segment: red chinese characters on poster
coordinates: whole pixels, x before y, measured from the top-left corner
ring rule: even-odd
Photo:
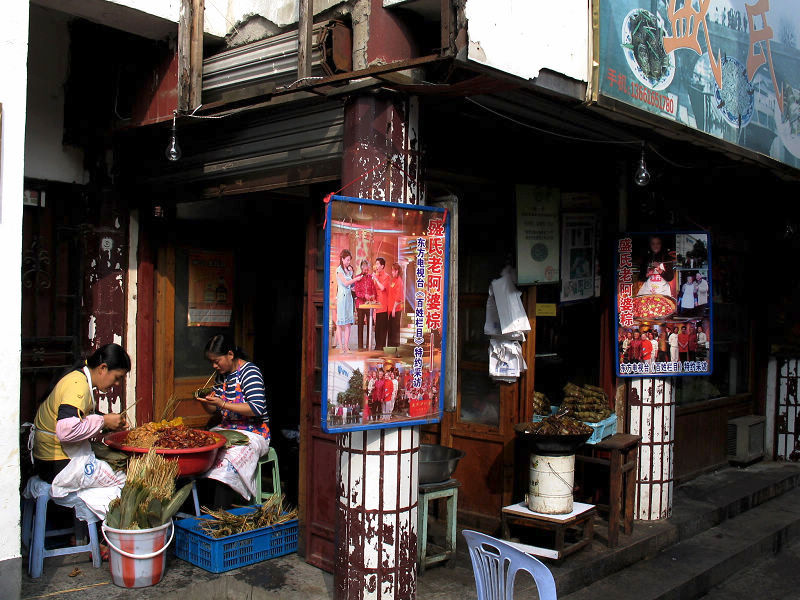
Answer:
[[[233,306],[233,283],[234,261],[233,252],[191,251],[188,256],[188,309],[187,326],[226,327],[230,324]]]
[[[620,237],[616,243],[616,321],[617,325],[616,354],[618,376],[647,377],[690,375],[708,375],[712,372],[711,258],[708,234],[704,232],[676,233],[633,233]]]

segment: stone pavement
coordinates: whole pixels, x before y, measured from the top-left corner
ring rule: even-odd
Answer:
[[[624,593],[633,579],[664,578],[662,568],[654,561],[647,560],[683,543],[695,544],[705,536],[715,537],[713,528],[722,526],[736,530],[737,517],[741,514],[757,525],[739,529],[754,529],[752,536],[762,536],[756,511],[761,507],[780,517],[781,506],[800,493],[800,465],[780,463],[760,463],[747,469],[728,468],[696,479],[676,490],[673,517],[667,521],[651,522],[636,521],[632,536],[620,535],[620,546],[610,550],[605,543],[604,521],[598,522],[595,539],[589,547],[569,557],[561,564],[546,563],[555,577],[560,598],[572,595],[581,599],[589,589],[585,587],[599,582],[618,600],[627,597]],[[197,600],[326,599],[333,599],[333,576],[307,564],[296,553],[218,575],[207,572],[170,555],[164,580],[154,587],[131,590],[118,588],[111,583],[107,562],[99,569],[93,569],[88,559],[77,561],[75,556],[45,559],[43,577],[35,581],[23,574],[21,597],[25,600],[56,598],[67,600],[165,599]],[[477,597],[471,566],[463,537],[459,535],[457,556],[450,565],[432,566],[418,580],[418,598],[422,600],[470,600]],[[766,569],[780,579],[791,579],[796,590],[800,590],[800,569],[790,567],[800,550],[795,544],[786,555],[770,556],[784,546],[795,543],[793,535],[798,526],[793,524],[776,537],[773,545],[749,556],[726,580],[740,572],[759,598],[800,598],[800,592],[793,595],[761,595],[757,572],[747,575],[746,567],[763,560]],[[523,574],[517,583],[517,598],[537,598],[532,579]],[[713,582],[703,587],[697,585],[695,594],[675,596],[689,599],[710,591],[714,600],[723,598],[723,591],[712,590]],[[81,572],[74,577],[68,576],[77,565]],[[745,597],[731,594],[724,597],[737,600]],[[706,574],[696,576],[701,584]],[[630,580],[624,573],[632,568]],[[749,534],[736,531],[740,537]],[[588,595],[595,600],[604,597]]]

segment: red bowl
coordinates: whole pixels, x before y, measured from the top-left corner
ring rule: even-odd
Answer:
[[[179,475],[186,476],[202,473],[210,469],[215,462],[219,449],[223,447],[228,440],[219,433],[212,431],[206,432],[218,439],[215,444],[196,448],[174,449],[155,449],[156,453],[168,458],[177,460],[179,464]],[[128,446],[124,442],[128,434],[127,430],[106,434],[103,439],[106,445],[125,452],[145,454],[150,449]]]

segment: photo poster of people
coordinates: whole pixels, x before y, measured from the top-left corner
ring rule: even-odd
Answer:
[[[712,371],[712,304],[710,239],[706,232],[680,232],[676,233],[626,233],[617,238],[615,253],[616,276],[617,374],[621,377],[656,377],[698,375],[710,375]]]
[[[325,295],[323,315],[323,360],[322,429],[331,433],[439,422],[442,414],[448,305],[449,224],[446,210],[442,208],[381,202],[333,195],[327,206],[325,225]]]

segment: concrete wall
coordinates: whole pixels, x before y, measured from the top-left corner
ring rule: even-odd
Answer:
[[[83,154],[80,149],[62,145],[64,118],[64,85],[67,77],[69,62],[69,48],[68,15],[33,5],[30,12],[30,34],[28,61],[27,117],[25,131],[25,173],[27,177],[81,184],[87,183],[87,174],[83,167]]]
[[[0,79],[0,102],[2,106],[2,133],[0,151],[0,257],[0,280],[7,283],[5,292],[0,295],[0,313],[3,317],[3,350],[0,354],[0,418],[0,598],[15,598],[19,596],[20,536],[19,517],[20,450],[19,445],[20,339],[21,291],[20,287],[23,183],[24,160],[28,25],[29,8],[27,0],[17,0],[4,6],[3,17],[0,21],[0,62],[3,66],[3,75]]]
[[[589,27],[590,9],[588,0],[561,0],[557,2],[542,2],[527,0],[466,0],[466,10],[469,41],[467,58],[471,60],[526,79],[536,78],[543,67],[579,81],[588,81],[589,71]]]

